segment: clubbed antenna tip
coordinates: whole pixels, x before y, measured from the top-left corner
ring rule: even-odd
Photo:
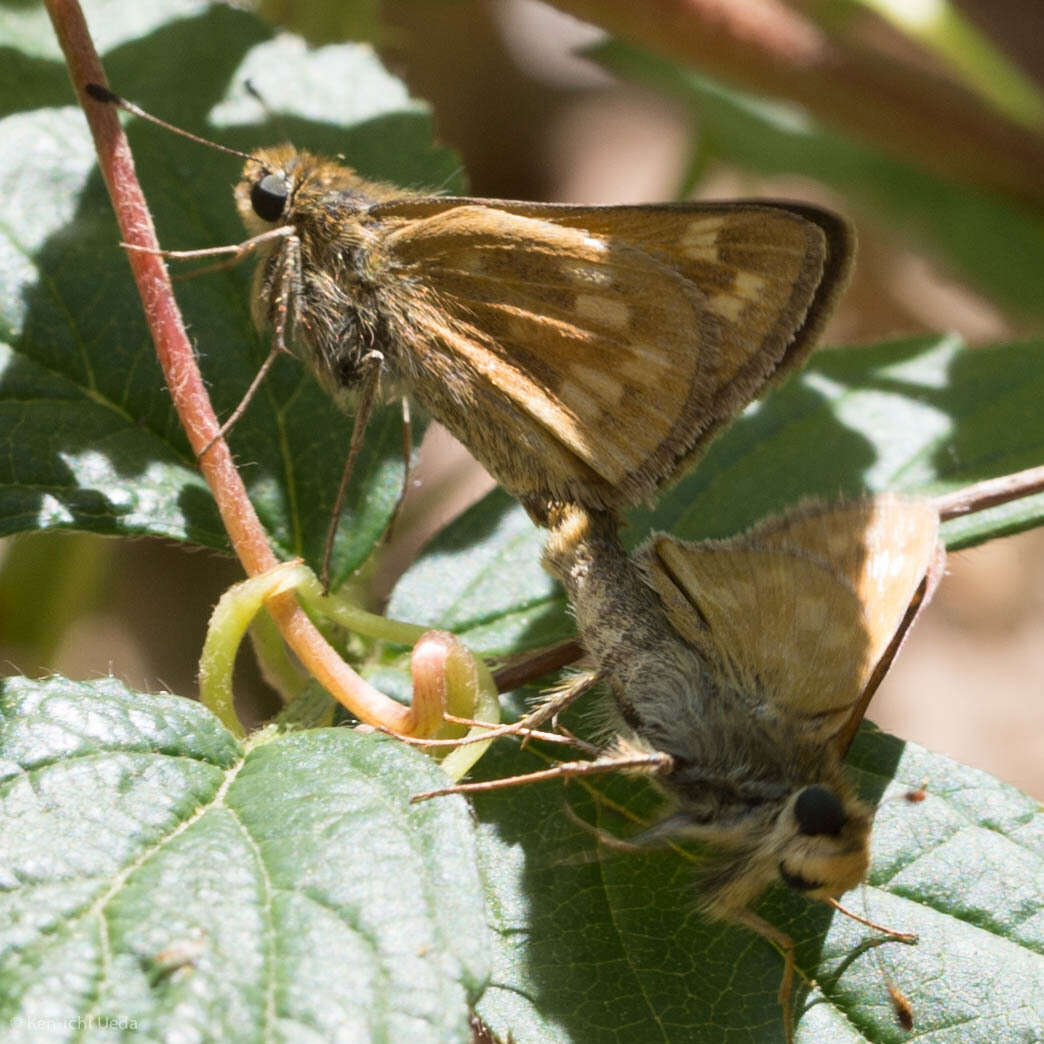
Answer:
[[[118,104],[123,100],[107,88],[99,84],[93,83],[88,83],[84,85],[85,92],[94,100],[105,103]]]
[[[251,154],[225,146],[193,134],[154,116],[133,103],[128,101],[100,84],[85,83],[84,92],[91,98],[102,103],[112,104],[129,113],[153,123],[169,131],[196,142],[229,154],[248,160],[256,158]]]

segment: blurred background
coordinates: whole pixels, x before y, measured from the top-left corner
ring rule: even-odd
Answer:
[[[1044,304],[1000,272],[975,271],[975,243],[933,234],[932,215],[913,206],[900,222],[895,206],[876,206],[872,193],[849,193],[835,157],[830,185],[763,156],[746,162],[742,148],[714,138],[721,126],[705,125],[697,98],[712,99],[723,84],[767,105],[795,102],[827,127],[968,192],[994,194],[1009,202],[1044,234],[1044,4],[1022,0],[797,0],[789,4],[764,0],[668,0],[656,5],[624,0],[571,0],[554,8],[533,0],[394,0],[348,3],[262,2],[262,16],[301,33],[316,45],[347,39],[369,39],[415,95],[431,103],[439,140],[459,151],[474,195],[591,203],[667,200],[690,191],[699,197],[771,196],[813,200],[850,215],[860,235],[856,274],[822,343],[855,345],[922,332],[957,331],[972,345],[1040,336]],[[947,577],[872,704],[868,716],[889,731],[975,765],[1044,799],[1044,531],[1037,530],[950,556]],[[0,664],[9,672],[95,677],[113,672],[133,687],[194,694],[196,664],[210,607],[242,572],[229,558],[166,544],[53,533],[8,540],[0,552]],[[384,593],[431,533],[489,488],[489,480],[444,433],[430,430],[378,582]],[[707,78],[687,95],[667,75],[621,80],[577,53],[607,39],[607,31],[653,48]],[[12,603],[30,575],[52,577],[57,589],[37,594],[57,608],[42,627]],[[253,693],[259,718],[273,707],[248,654],[243,656],[239,687]]]

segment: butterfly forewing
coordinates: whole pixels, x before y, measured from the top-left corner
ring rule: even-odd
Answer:
[[[800,210],[750,204],[591,208],[488,201],[420,198],[378,205],[374,213],[394,226],[385,245],[397,269],[432,302],[422,334],[430,350],[460,363],[456,390],[446,392],[446,365],[410,368],[416,392],[491,468],[510,491],[524,498],[546,495],[609,508],[643,498],[700,449],[708,437],[771,378],[804,358],[820,314],[839,286],[849,249],[841,221],[825,214],[819,224]],[[530,430],[510,430],[515,446],[499,446],[496,432],[475,433],[473,421],[453,414],[448,394],[486,415]],[[511,460],[519,446],[551,463],[543,475]],[[408,318],[415,326],[425,313],[414,308]],[[511,407],[492,401],[507,397]]]
[[[748,534],[748,539],[758,546],[785,547],[816,557],[852,587],[864,609],[869,638],[870,660],[876,666],[888,649],[940,552],[938,512],[929,501],[886,494],[835,505],[812,504],[775,519]]]
[[[509,397],[538,429],[533,441],[555,440],[612,486],[631,485],[631,496],[644,462],[656,455],[680,425],[691,431],[699,423],[699,389],[707,386],[717,356],[717,325],[707,320],[698,290],[673,270],[643,251],[575,229],[476,206],[461,206],[410,224],[392,237],[389,244],[399,262],[408,262],[410,275],[436,295],[442,308],[432,316],[436,326],[428,331],[436,343],[443,339],[447,317],[464,334],[449,341],[455,360],[464,360],[483,387],[471,394]],[[559,488],[568,489],[569,474],[557,476]],[[421,391],[438,396],[438,387]]]

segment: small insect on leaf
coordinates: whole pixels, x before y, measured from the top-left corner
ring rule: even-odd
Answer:
[[[888,990],[897,1024],[906,1032],[912,1031],[914,1027],[914,1016],[912,1004],[907,996],[894,984],[888,984]]]
[[[202,932],[196,931],[174,940],[162,950],[152,955],[148,962],[150,976],[154,984],[163,980],[186,974],[193,969],[205,951],[205,938]]]

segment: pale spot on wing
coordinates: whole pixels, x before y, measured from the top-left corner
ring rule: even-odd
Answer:
[[[679,366],[678,360],[672,357],[666,344],[656,342],[648,344],[629,340],[626,346],[628,356],[627,360],[613,361],[618,371],[633,377],[642,384],[650,384],[650,371],[660,371],[675,378],[689,376]]]
[[[709,310],[733,323],[737,323],[747,307],[757,301],[768,284],[765,279],[752,272],[737,269],[733,277],[733,286],[731,290],[707,296],[707,306]]]
[[[613,368],[623,379],[637,383],[643,386],[648,383],[650,375],[650,368],[643,360],[636,356],[629,356]]]
[[[692,260],[707,262],[717,262],[719,259],[719,254],[717,248],[712,245],[692,245],[684,248],[683,253]]]
[[[742,299],[727,293],[721,293],[708,296],[706,306],[711,312],[733,323],[737,322],[748,303]]]
[[[724,217],[720,215],[708,215],[695,218],[690,222],[686,234],[698,235],[705,233],[716,235],[724,225],[728,223],[728,217]]]
[[[613,327],[622,329],[630,323],[631,311],[626,302],[600,295],[592,294],[580,294],[576,296],[575,307],[577,314],[584,319],[599,321]]]
[[[743,270],[736,270],[734,277],[734,292],[739,296],[751,301],[755,300],[766,285],[766,280],[755,273]]]
[[[608,244],[605,239],[596,236],[584,235],[582,241],[583,245],[598,253],[602,253],[608,250]]]
[[[567,380],[562,382],[558,390],[558,396],[561,401],[569,404],[573,412],[584,418],[585,422],[589,423],[591,418],[599,417],[602,412],[601,404],[581,385],[574,381]]]
[[[622,382],[642,390],[642,395],[655,398],[656,394],[663,391],[663,382],[673,382],[678,380],[677,370],[670,360],[663,358],[662,352],[644,353],[637,346],[629,345],[629,349],[633,354],[614,361],[612,369]]]
[[[603,372],[596,369],[578,364],[573,364],[570,368],[570,373],[578,382],[598,396],[605,405],[617,405],[621,400],[624,393],[624,386],[615,374]]]
[[[679,247],[685,255],[696,261],[715,262],[721,259],[717,245],[718,237],[723,225],[723,219],[719,217],[704,217],[692,221],[679,239]]]

